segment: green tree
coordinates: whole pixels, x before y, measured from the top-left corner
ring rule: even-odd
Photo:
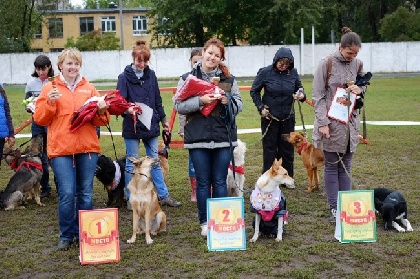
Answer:
[[[380,33],[382,40],[387,41],[395,42],[402,41],[420,41],[420,14],[418,13],[412,12],[406,8],[400,6],[396,11],[390,14],[386,15],[381,21]]]
[[[82,6],[88,9],[96,9],[99,4],[99,8],[108,8],[111,2],[119,6],[119,0],[85,0]],[[150,0],[122,0],[121,3],[123,8],[128,8],[145,7],[149,7],[153,5],[152,1]]]
[[[65,47],[75,47],[82,51],[87,51],[108,50],[116,50],[120,48],[119,41],[119,37],[118,39],[113,32],[109,32],[102,34],[101,30],[95,30],[78,37],[75,41],[74,37],[69,37],[66,42]]]
[[[254,12],[254,14],[249,32],[250,33],[249,40],[250,44],[298,44],[300,40],[301,27],[305,29],[305,41],[310,41],[312,25],[319,26],[321,21],[323,8],[321,1],[316,0],[312,1],[300,0],[268,0],[260,3],[260,8]]]

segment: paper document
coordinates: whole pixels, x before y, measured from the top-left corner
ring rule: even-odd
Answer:
[[[153,115],[153,109],[151,108],[147,105],[143,103],[140,103],[136,102],[135,104],[141,108],[142,112],[142,113],[137,115],[138,120],[142,122],[145,125],[148,130],[150,130],[152,117]]]

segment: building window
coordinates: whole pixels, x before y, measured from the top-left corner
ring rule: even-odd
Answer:
[[[101,18],[102,32],[116,32],[116,23],[115,16],[109,16],[107,17],[103,17]]]
[[[42,38],[42,22],[38,22],[40,23],[36,23],[37,25],[35,28],[34,33],[34,37],[35,39],[39,39]]]
[[[49,19],[49,38],[63,38],[63,22],[62,18],[53,18]]]
[[[64,50],[64,48],[52,48],[51,47],[50,52],[60,52]]]
[[[145,35],[147,34],[147,18],[144,16],[142,16],[138,15],[140,16],[133,16],[133,34],[134,36]]]
[[[94,30],[94,18],[92,17],[81,17],[80,20],[80,35],[82,35],[90,32]]]

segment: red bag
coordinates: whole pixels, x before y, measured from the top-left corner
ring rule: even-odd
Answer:
[[[174,97],[176,101],[182,101],[194,96],[202,96],[208,94],[214,94],[216,89],[216,85],[207,82],[196,77],[190,74],[186,79],[182,86],[177,91]],[[208,116],[220,101],[209,104],[205,104],[203,108],[199,111],[205,116]],[[219,88],[219,93],[222,94],[225,92]]]

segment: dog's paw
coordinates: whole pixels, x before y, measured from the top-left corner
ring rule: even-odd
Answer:
[[[282,242],[282,237],[278,237],[274,240],[277,242]]]
[[[258,237],[254,237],[250,239],[250,242],[255,243],[257,241]]]
[[[397,231],[401,233],[403,233],[407,231],[405,229],[400,227],[401,228],[396,228]]]
[[[146,237],[146,242],[148,245],[153,243],[153,242],[152,238],[148,237]]]
[[[407,231],[410,232],[414,231],[413,230],[413,229],[410,225],[408,228],[407,226]]]
[[[137,238],[131,238],[127,240],[127,243],[130,244],[134,243],[136,239]]]

